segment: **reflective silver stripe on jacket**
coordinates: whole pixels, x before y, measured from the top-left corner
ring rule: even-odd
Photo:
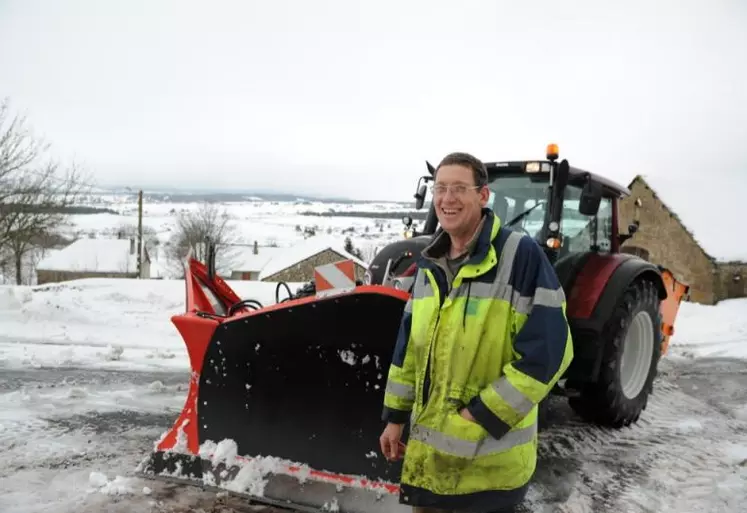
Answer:
[[[453,291],[452,297],[467,297],[481,299],[501,299],[510,303],[518,313],[528,315],[534,305],[560,308],[565,300],[565,294],[561,287],[554,290],[543,288],[537,288],[534,296],[521,296],[519,291],[514,289],[509,283],[512,269],[522,235],[517,232],[511,232],[508,236],[501,255],[495,280],[491,283],[487,283],[475,281],[460,286],[458,290]]]
[[[387,382],[385,392],[389,394],[393,395],[406,400],[415,400],[415,390],[414,386],[399,383],[389,380]]]
[[[416,424],[411,429],[410,438],[430,446],[441,452],[467,458],[483,456],[504,452],[518,446],[532,442],[537,433],[537,422],[530,426],[509,432],[500,439],[496,439],[489,436],[480,442],[473,442],[450,436],[433,429]]]
[[[495,282],[508,284],[510,279],[511,273],[516,255],[519,243],[523,236],[521,233],[511,231],[505,243],[500,256],[498,271]]]
[[[492,384],[493,388],[500,397],[513,409],[522,417],[524,417],[529,414],[534,406],[533,402],[519,390],[509,381],[504,377],[502,377]]]
[[[433,297],[435,295],[433,287],[431,285],[430,281],[425,273],[418,273],[415,282],[413,289],[412,296],[415,299],[421,299],[429,297]]]
[[[564,291],[560,288],[553,290],[542,288],[537,288],[533,297],[527,296],[521,296],[519,291],[515,290],[512,286],[506,283],[496,282],[491,283],[473,282],[468,285],[461,285],[454,295],[454,297],[467,297],[479,299],[501,299],[511,303],[517,312],[528,315],[534,305],[560,308],[565,300],[565,296]]]

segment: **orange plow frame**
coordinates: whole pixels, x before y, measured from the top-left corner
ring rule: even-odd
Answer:
[[[677,280],[669,269],[662,269],[661,272],[663,282],[668,295],[660,304],[660,311],[662,319],[662,325],[661,327],[663,336],[662,345],[662,355],[667,353],[671,337],[674,335],[674,323],[683,299],[687,299],[690,287],[687,285]]]

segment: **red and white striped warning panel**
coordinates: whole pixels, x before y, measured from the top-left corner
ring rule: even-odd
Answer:
[[[356,286],[355,279],[355,263],[351,260],[344,260],[337,262],[317,266],[314,271],[315,288],[318,295],[324,295],[352,290]]]

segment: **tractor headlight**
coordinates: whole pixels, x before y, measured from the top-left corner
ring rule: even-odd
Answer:
[[[525,165],[525,172],[530,173],[548,173],[550,170],[550,164],[546,162],[540,162],[534,161],[536,162],[527,162]]]
[[[525,171],[528,173],[534,173],[539,172],[541,168],[540,163],[541,162],[528,162],[525,167]]]

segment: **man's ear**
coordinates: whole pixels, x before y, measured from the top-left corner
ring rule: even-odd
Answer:
[[[483,208],[487,206],[489,198],[490,198],[490,189],[486,186],[485,186],[480,189],[480,203]]]

